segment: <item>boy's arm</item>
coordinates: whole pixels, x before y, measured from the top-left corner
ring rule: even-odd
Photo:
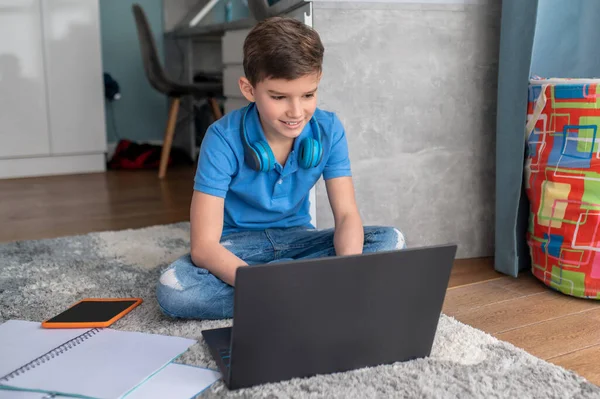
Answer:
[[[361,254],[363,250],[364,236],[364,231],[361,219],[356,203],[353,183],[352,178],[348,176],[329,179],[325,181],[328,196],[334,217],[335,226],[334,239],[334,245],[335,251],[337,256],[346,255]]]
[[[190,216],[191,222],[191,255],[193,263],[197,266],[204,268],[228,284],[233,286],[235,281],[235,274],[238,267],[248,265],[246,263],[224,247],[220,243],[223,226],[224,198],[203,193],[198,191],[194,191],[191,204]]]

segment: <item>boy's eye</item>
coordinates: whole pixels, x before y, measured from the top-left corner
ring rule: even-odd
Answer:
[[[272,99],[277,100],[281,100],[285,98],[284,96],[271,96]]]
[[[314,97],[314,93],[310,93],[312,94],[306,94],[305,96],[306,98],[310,98]]]

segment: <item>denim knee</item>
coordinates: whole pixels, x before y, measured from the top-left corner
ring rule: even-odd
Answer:
[[[180,265],[187,261],[185,256],[175,261],[165,270],[161,273],[156,289],[156,295],[157,301],[162,312],[166,315],[172,317],[184,317],[182,313],[182,304],[185,302],[183,297],[185,292],[177,274]]]
[[[174,262],[160,275],[156,294],[158,303],[162,312],[169,317],[182,318],[215,319],[228,318],[232,316],[233,306],[233,288],[211,274],[205,269],[197,267],[192,263],[190,255],[185,255]]]
[[[405,235],[397,228],[389,226],[367,226],[365,229],[365,237],[364,252],[372,252],[405,249],[406,247]]]

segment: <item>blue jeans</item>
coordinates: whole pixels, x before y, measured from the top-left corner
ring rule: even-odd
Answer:
[[[178,318],[209,319],[221,319],[233,317],[233,307],[234,287],[224,282],[205,269],[195,266],[189,254],[176,260],[161,274],[157,288],[157,299],[161,309],[167,316]],[[250,265],[261,264],[293,260],[335,256],[333,241],[333,229],[318,230],[301,227],[282,229],[269,229],[262,231],[251,231],[230,234],[222,238],[221,244],[230,251]],[[402,249],[406,247],[404,236],[399,230],[391,227],[367,226],[364,230],[364,240],[363,253],[369,253],[397,249]]]

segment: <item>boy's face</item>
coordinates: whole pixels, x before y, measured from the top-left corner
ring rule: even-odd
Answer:
[[[273,143],[285,141],[298,137],[306,124],[311,120],[317,105],[317,88],[320,81],[320,74],[314,73],[294,80],[274,79],[267,79],[259,82],[254,88],[246,78],[240,78],[240,88],[248,101],[255,102],[259,112],[261,123],[267,139]]]

